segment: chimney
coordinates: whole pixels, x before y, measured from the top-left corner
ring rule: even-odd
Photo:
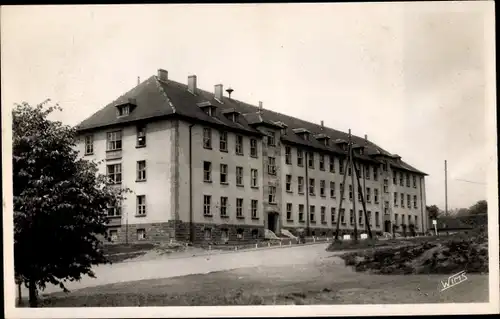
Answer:
[[[197,79],[196,75],[192,75],[188,76],[188,91],[193,94],[196,94],[197,86]]]
[[[321,130],[325,129],[324,128],[324,122],[325,121],[321,120]]]
[[[364,137],[366,141],[368,141],[368,137],[365,133]]]
[[[137,83],[139,86],[140,82],[140,78],[138,75],[137,79]]]
[[[167,81],[168,79],[168,71],[167,71],[163,69],[158,69],[158,71],[157,75],[159,80],[162,81]]]
[[[214,96],[218,101],[222,102],[223,92],[223,86],[222,84],[218,84],[214,86]]]
[[[263,109],[263,102],[261,101],[259,101],[259,113],[262,113]]]
[[[228,93],[229,100],[231,97],[231,95],[234,90],[230,87],[225,91]]]

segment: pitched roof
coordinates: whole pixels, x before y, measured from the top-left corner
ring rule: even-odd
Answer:
[[[161,81],[156,76],[152,76],[118,98],[79,124],[76,129],[81,132],[94,129],[136,121],[169,116],[179,116],[229,128],[251,134],[263,134],[254,126],[258,124],[275,126],[278,121],[288,126],[282,129],[286,133],[281,137],[284,142],[311,147],[316,149],[345,155],[345,151],[335,143],[331,143],[327,146],[314,137],[320,134],[327,135],[333,141],[342,140],[347,141],[350,134],[266,109],[261,109],[257,106],[223,96],[221,102],[214,98],[214,94],[200,89],[196,90],[195,94],[188,91],[188,86],[171,80]],[[391,159],[392,154],[366,139],[352,135],[352,143],[366,147],[364,153],[354,155],[361,160],[381,162],[370,155],[377,154],[384,157],[391,165],[397,168],[414,172],[420,174],[427,175],[402,161]],[[129,102],[129,98],[134,98],[138,107],[126,117],[117,118],[116,106]],[[205,103],[215,106],[215,116],[210,116],[200,109],[199,103]],[[235,123],[222,114],[230,110],[234,110],[242,114]],[[306,130],[312,133],[309,140],[305,140],[293,131],[298,128]]]

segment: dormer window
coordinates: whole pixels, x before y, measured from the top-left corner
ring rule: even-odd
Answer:
[[[288,126],[284,123],[282,121],[278,121],[274,123],[279,126],[281,129],[280,128],[281,135],[285,135],[286,134],[286,130]]]
[[[127,116],[131,113],[136,106],[136,100],[133,98],[129,98],[128,101],[128,103],[126,103],[119,105],[115,106],[117,107],[117,113],[118,117],[122,117]]]
[[[215,115],[215,112],[216,106],[212,105],[211,102],[207,101],[206,102],[202,102],[197,104],[204,113],[211,117]]]
[[[129,107],[128,105],[124,105],[124,106],[119,107],[118,112],[119,110],[119,116],[125,116],[129,115],[130,111]]]
[[[342,150],[347,151],[348,146],[348,142],[342,139],[339,139],[335,140],[335,142]]]
[[[329,140],[330,138],[326,135],[322,133],[317,135],[316,134],[316,139],[321,143],[326,146],[329,146]]]
[[[308,141],[310,137],[310,133],[307,129],[303,128],[296,128],[298,129],[293,129],[294,133],[298,135],[305,140]]]
[[[222,113],[230,120],[235,123],[237,123],[239,118],[240,113],[233,108],[225,110]]]

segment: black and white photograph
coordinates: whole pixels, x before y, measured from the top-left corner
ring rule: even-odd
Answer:
[[[454,2],[407,2],[73,5],[1,6],[1,59],[4,306],[6,318],[80,318],[262,316],[493,314],[500,312],[495,36],[494,1],[458,1]]]

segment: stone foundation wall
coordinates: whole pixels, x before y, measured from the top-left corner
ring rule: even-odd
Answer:
[[[117,230],[117,240],[111,243],[128,243],[130,244],[148,242],[161,242],[168,241],[175,238],[175,225],[173,221],[169,221],[164,223],[131,224],[127,225],[111,226],[108,227],[108,234],[113,230]],[[145,233],[145,239],[138,239],[138,230],[144,229]]]

